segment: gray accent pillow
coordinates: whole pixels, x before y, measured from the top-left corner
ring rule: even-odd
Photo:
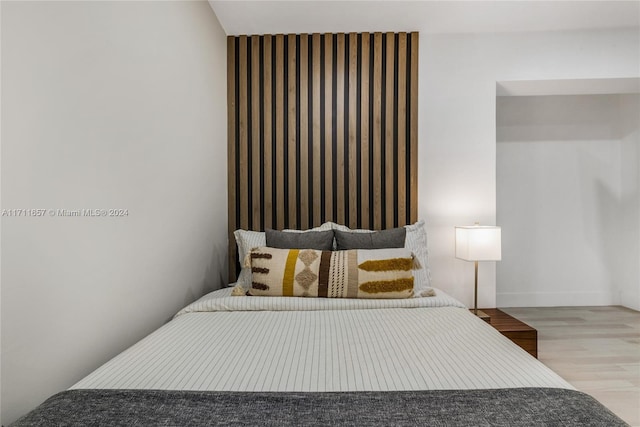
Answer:
[[[334,235],[333,230],[321,231],[309,231],[302,233],[296,232],[278,231],[270,229],[265,229],[266,239],[266,245],[269,247],[283,249],[299,249],[332,250]]]
[[[337,250],[366,249],[405,248],[406,228],[397,228],[379,231],[375,231],[368,233],[333,230],[334,232],[337,245]]]

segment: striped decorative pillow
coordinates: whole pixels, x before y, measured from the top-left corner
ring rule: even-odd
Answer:
[[[250,251],[247,260],[251,267],[252,275],[252,282],[249,294],[255,296],[290,296],[340,298],[409,298],[413,296],[414,280],[413,276],[414,260],[412,252],[403,248],[367,250],[323,251],[308,249],[279,249],[261,246]]]

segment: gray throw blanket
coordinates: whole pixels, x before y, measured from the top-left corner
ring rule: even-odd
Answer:
[[[33,426],[234,426],[242,425],[265,426],[332,426],[336,425],[365,426],[501,426],[509,427],[526,426],[627,426],[624,422],[590,396],[577,391],[547,388],[521,388],[515,389],[370,392],[287,392],[279,393],[251,392],[216,392],[137,390],[72,390],[59,393],[12,425],[16,427]]]

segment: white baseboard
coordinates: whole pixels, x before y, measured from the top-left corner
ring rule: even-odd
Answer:
[[[498,307],[543,307],[566,306],[595,306],[620,305],[619,299],[615,297],[613,292],[559,292],[555,293],[551,292],[527,292],[525,293],[497,293],[496,303]]]
[[[634,291],[630,292],[620,291],[620,303],[625,307],[638,311],[640,311],[640,291]]]

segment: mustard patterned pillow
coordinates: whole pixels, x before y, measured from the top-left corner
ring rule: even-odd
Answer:
[[[249,294],[255,296],[290,296],[340,298],[409,298],[413,296],[414,279],[413,275],[414,259],[412,252],[404,248],[365,250],[323,251],[308,249],[281,249],[265,247],[251,249],[246,261],[251,266],[252,280]]]

